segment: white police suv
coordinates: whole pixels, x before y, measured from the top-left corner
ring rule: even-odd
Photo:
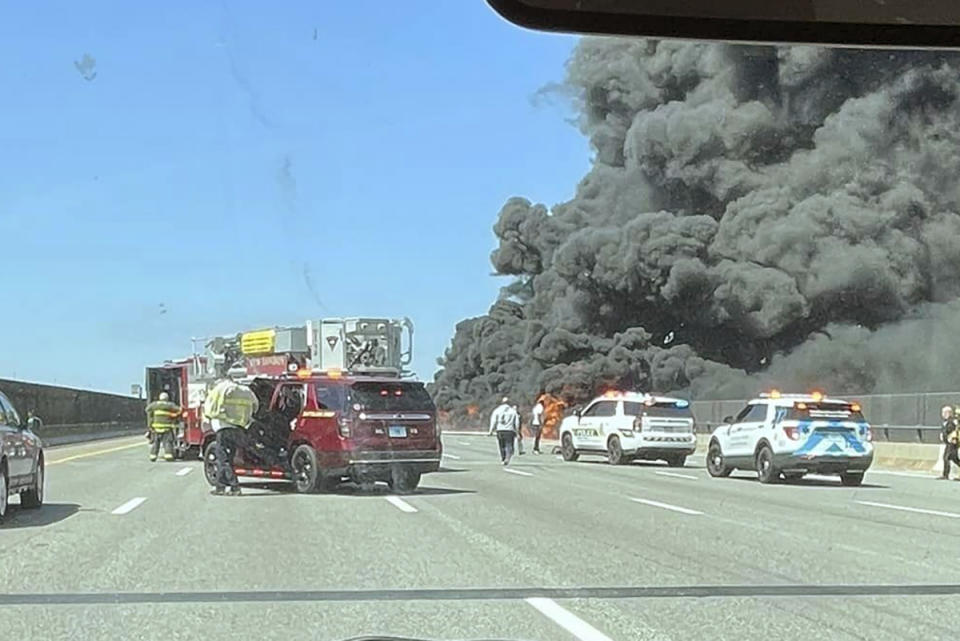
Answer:
[[[611,464],[620,465],[635,459],[655,460],[660,459],[675,467],[683,466],[687,456],[695,452],[694,418],[687,400],[636,393],[611,391],[593,400],[582,409],[563,419],[560,426],[561,453],[565,461],[576,461],[581,454],[604,454]]]
[[[736,417],[728,417],[712,432],[707,451],[707,468],[710,476],[727,477],[734,469],[755,470],[761,483],[775,483],[782,475],[787,481],[802,478],[806,473],[839,474],[843,485],[859,486],[873,459],[872,433],[856,402],[827,398],[819,393],[804,395],[788,395],[773,391],[748,402]]]

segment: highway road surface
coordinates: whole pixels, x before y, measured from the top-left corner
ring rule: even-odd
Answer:
[[[248,484],[241,498],[210,496],[198,462],[149,463],[144,439],[114,440],[48,450],[47,504],[41,511],[22,511],[15,504],[0,531],[0,630],[6,639],[338,639],[377,634],[433,639],[637,640],[750,639],[957,639],[960,635],[960,485],[917,474],[870,472],[863,488],[844,488],[834,479],[816,478],[790,485],[761,486],[749,473],[711,480],[700,455],[678,470],[651,463],[614,467],[600,461],[568,463],[551,454],[521,456],[506,469],[498,463],[494,439],[478,435],[446,434],[444,471],[425,477],[419,492],[399,498],[382,486],[365,490],[351,485],[334,494],[295,495],[280,485]]]

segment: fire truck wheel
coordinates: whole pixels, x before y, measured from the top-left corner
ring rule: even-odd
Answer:
[[[310,445],[300,445],[294,451],[291,461],[294,487],[298,493],[308,493],[316,490],[321,476],[316,452]]]
[[[216,486],[216,441],[211,440],[204,449],[203,463],[204,475],[207,482],[212,486]]]

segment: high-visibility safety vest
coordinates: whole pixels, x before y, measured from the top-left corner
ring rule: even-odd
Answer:
[[[216,419],[228,424],[244,428],[248,427],[259,406],[258,400],[255,394],[247,387],[228,380],[220,382],[211,389],[204,403],[204,416],[209,419]]]
[[[153,402],[146,406],[146,410],[149,428],[157,432],[164,432],[175,428],[179,421],[181,413],[180,407],[169,401],[158,401]]]

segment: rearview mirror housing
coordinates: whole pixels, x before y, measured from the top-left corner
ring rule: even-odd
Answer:
[[[733,422],[733,417],[731,416],[727,416],[723,418],[723,422],[727,424],[732,424]]]

